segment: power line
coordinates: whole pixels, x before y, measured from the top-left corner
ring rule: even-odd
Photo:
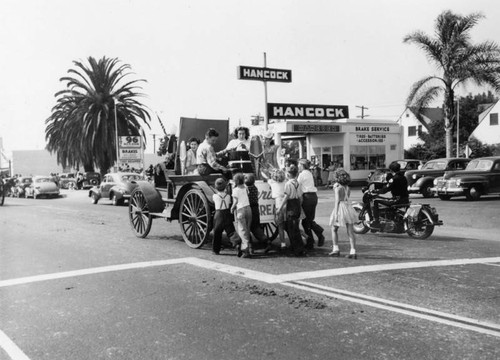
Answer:
[[[358,105],[354,106],[361,109],[361,116],[356,116],[359,118],[363,119],[368,116],[370,115],[365,115],[364,112],[365,109],[368,110],[368,108],[362,105],[363,106],[356,106]]]

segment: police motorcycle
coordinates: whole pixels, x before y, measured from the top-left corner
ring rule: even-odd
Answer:
[[[353,207],[358,214],[359,222],[354,224],[354,232],[358,234],[364,234],[371,230],[372,232],[391,233],[401,234],[406,232],[410,237],[418,239],[427,239],[433,232],[435,226],[443,225],[435,208],[427,204],[397,204],[388,206],[380,205],[379,213],[380,215],[380,227],[374,228],[370,227],[371,219],[370,203],[377,198],[388,199],[379,195],[376,190],[371,190],[367,187],[362,187],[363,194],[362,201],[353,203]]]

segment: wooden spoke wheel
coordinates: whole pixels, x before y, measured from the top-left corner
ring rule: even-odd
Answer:
[[[187,245],[193,248],[200,248],[207,239],[211,229],[211,210],[207,199],[205,195],[201,190],[196,189],[188,190],[181,201],[180,207],[179,222],[183,238]]]
[[[130,224],[135,235],[140,238],[145,238],[149,233],[151,229],[153,218],[150,213],[147,202],[143,192],[139,189],[136,189],[132,194],[129,203],[129,216]]]
[[[271,222],[269,223],[265,223],[261,224],[261,227],[264,232],[265,236],[271,241],[275,240],[279,234],[279,230],[278,227],[275,222]]]

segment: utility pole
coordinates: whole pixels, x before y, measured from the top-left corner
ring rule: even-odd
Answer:
[[[368,116],[370,115],[365,115],[364,112],[365,109],[368,110],[368,108],[363,106],[356,106],[356,107],[361,109],[361,116],[356,116],[359,118],[363,119]]]
[[[459,98],[457,98],[457,126],[456,143],[456,156],[458,159],[459,155],[459,123],[460,119],[459,112],[460,111]]]

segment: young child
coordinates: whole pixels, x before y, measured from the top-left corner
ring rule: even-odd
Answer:
[[[233,217],[230,212],[231,196],[226,191],[227,182],[222,178],[218,178],[215,182],[215,186],[216,192],[213,196],[213,200],[215,205],[215,213],[213,222],[214,230],[214,235],[212,249],[214,255],[219,255],[221,248],[222,232],[225,231],[233,246],[237,247],[241,245],[241,240],[235,230],[233,223]]]
[[[303,243],[299,227],[301,210],[301,205],[300,200],[301,196],[300,191],[300,186],[297,180],[298,169],[295,165],[291,165],[287,173],[288,179],[285,185],[283,202],[277,210],[278,214],[286,212],[285,218],[286,229],[293,251],[296,256],[306,256],[306,252],[304,248],[304,241]]]
[[[263,230],[260,225],[260,213],[258,197],[258,190],[255,184],[255,176],[252,174],[245,174],[245,183],[247,190],[252,216],[250,231],[257,241],[261,243],[265,243],[268,242]],[[249,247],[252,249],[252,246]]]
[[[271,177],[268,181],[271,188],[272,198],[275,199],[275,222],[278,228],[279,233],[279,237],[282,249],[287,247],[286,246],[284,234],[285,220],[285,212],[278,212],[277,210],[282,207],[284,201],[285,191],[285,172],[282,170],[276,170],[272,172]]]
[[[339,168],[335,171],[334,180],[335,180],[334,189],[335,198],[334,203],[334,208],[331,215],[329,224],[332,230],[333,247],[332,251],[329,255],[337,257],[341,256],[338,244],[338,230],[340,226],[346,226],[350,244],[350,254],[345,256],[346,258],[357,259],[356,249],[356,239],[353,227],[353,225],[356,221],[357,215],[354,209],[349,203],[350,190],[349,185],[351,181],[350,176],[344,169]]]
[[[242,242],[241,249],[237,255],[246,258],[250,258],[250,251],[249,247],[250,241],[250,231],[252,219],[252,214],[246,187],[244,183],[244,174],[240,173],[234,175],[233,179],[235,186],[232,191],[233,200],[233,204],[231,208],[231,214],[236,210],[237,230]]]

